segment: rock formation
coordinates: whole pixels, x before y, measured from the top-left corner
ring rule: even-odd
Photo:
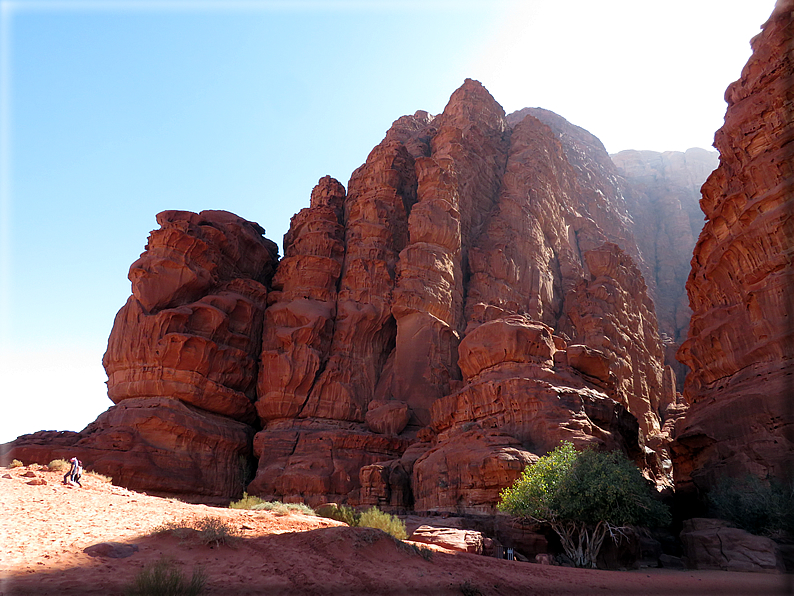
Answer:
[[[791,402],[794,337],[791,287],[794,227],[792,188],[794,156],[792,113],[794,10],[793,0],[780,0],[762,32],[752,40],[753,53],[739,79],[728,87],[725,95],[728,106],[723,127],[716,133],[715,144],[720,153],[720,165],[704,185],[701,205],[707,220],[697,242],[686,287],[693,312],[688,338],[679,350],[679,359],[693,370],[686,379],[684,397],[692,406],[676,427],[675,472],[679,490],[708,489],[722,476],[743,476],[749,473],[764,477],[789,477],[794,449],[794,409]]]
[[[638,256],[609,157],[595,138],[552,114],[558,132],[531,115],[508,117],[480,83],[468,81],[453,95],[443,113],[433,118],[423,111],[399,119],[352,177],[347,192],[335,181],[325,178],[314,191],[311,205],[293,219],[266,312],[257,408],[263,427],[253,444],[260,468],[248,491],[262,496],[315,501],[330,500],[425,510],[492,512],[499,490],[514,480],[526,464],[564,439],[625,450],[660,482],[667,482],[659,410],[676,396],[664,379],[663,355],[652,306],[632,254]],[[313,263],[325,263],[319,276]]]
[[[564,441],[623,451],[660,485],[670,485],[670,461],[661,416],[676,404],[675,390],[642,271],[645,266],[616,168],[597,138],[549,111],[529,108],[508,116],[482,85],[468,79],[437,117],[421,111],[398,119],[345,187],[327,176],[312,191],[310,206],[295,215],[284,241],[285,256],[276,266],[276,250],[257,225],[224,212],[161,213],[145,254],[130,268],[134,294],[118,314],[105,355],[109,395],[117,405],[79,435],[58,438],[90,455],[95,468],[132,487],[174,494],[177,486],[204,485],[200,495],[222,497],[239,490],[250,453],[259,463],[247,492],[265,497],[319,503],[331,501],[426,511],[492,513],[500,490],[515,480],[526,465]],[[13,449],[36,451],[43,436],[19,440]]]
[[[676,360],[675,353],[686,338],[691,312],[685,290],[685,283],[690,270],[690,262],[697,237],[703,227],[703,215],[699,207],[700,189],[708,176],[717,166],[719,159],[716,151],[693,148],[685,152],[623,151],[611,156],[622,179],[621,185],[628,209],[634,222],[633,232],[645,264],[642,271],[649,288],[649,295],[655,304],[659,327],[665,349],[665,362],[675,370],[678,392],[683,391],[683,385],[688,369]]]
[[[268,284],[277,263],[277,246],[263,237],[264,229],[225,211],[166,211],[156,216],[161,228],[151,233],[144,254],[129,268],[133,294],[117,315],[103,361],[108,377],[108,396],[116,404],[80,433],[59,436],[54,445],[48,445],[47,434],[22,437],[15,447],[19,454],[45,463],[70,453],[90,462],[90,469],[110,476],[123,486],[155,493],[222,501],[243,492],[256,419],[254,404],[263,315],[266,304]]]

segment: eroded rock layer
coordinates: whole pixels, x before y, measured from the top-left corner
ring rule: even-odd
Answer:
[[[103,361],[108,377],[108,395],[115,404],[133,397],[174,397],[199,408],[249,423],[257,421],[253,404],[256,394],[257,365],[261,347],[262,318],[266,304],[268,283],[277,262],[277,247],[262,236],[264,230],[255,224],[224,211],[205,211],[198,214],[180,211],[166,211],[156,216],[161,228],[151,233],[146,250],[130,269],[133,294],[117,315]]]
[[[679,359],[692,369],[686,381],[684,396],[691,406],[685,418],[677,423],[675,448],[676,476],[680,488],[709,488],[722,476],[741,476],[750,473],[763,477],[784,477],[790,474],[794,447],[794,409],[791,404],[794,343],[792,296],[792,270],[794,226],[792,187],[794,156],[794,125],[791,118],[794,103],[791,92],[794,81],[794,25],[792,0],[780,0],[762,32],[752,40],[753,53],[739,80],[730,85],[725,95],[728,106],[723,127],[716,133],[715,144],[720,153],[720,165],[704,185],[701,205],[707,220],[695,247],[691,272],[686,285],[693,313],[688,338],[679,351]]]

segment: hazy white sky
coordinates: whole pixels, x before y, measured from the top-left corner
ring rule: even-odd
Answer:
[[[369,2],[21,1],[0,1],[0,394],[0,443],[39,429],[79,430],[112,404],[106,397],[101,359],[115,315],[130,293],[127,268],[141,253],[159,210],[225,209],[261,224],[279,245],[293,213],[308,205],[311,188],[326,173],[345,183],[397,117],[422,109],[437,114],[467,76],[481,81],[508,112],[532,105],[550,109],[599,137],[611,153],[624,149],[680,150],[709,146],[725,112],[723,95],[750,55],[749,42],[772,11],[774,0],[668,0],[664,3],[633,0],[409,1]]]

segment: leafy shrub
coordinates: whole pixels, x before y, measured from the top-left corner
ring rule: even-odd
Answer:
[[[300,513],[311,516],[316,515],[315,511],[310,507],[302,503],[284,503],[278,500],[272,501],[265,501],[259,497],[247,494],[244,491],[243,498],[238,501],[230,503],[229,507],[233,509],[264,510],[268,510],[280,515],[286,515],[292,512]]]
[[[342,522],[347,524],[351,527],[358,527],[361,513],[346,505],[339,505],[335,503],[328,503],[317,508],[316,515]]]
[[[63,459],[55,459],[50,462],[47,467],[48,467],[49,471],[66,472],[71,469],[71,464]]]
[[[20,461],[16,459],[13,459],[8,466],[8,468],[15,468],[24,466],[24,464]]]
[[[514,515],[548,523],[559,536],[566,554],[578,567],[595,567],[595,561],[604,539],[608,535],[615,541],[619,540],[626,526],[656,526],[670,523],[670,515],[666,506],[654,499],[646,482],[636,466],[619,453],[602,453],[588,449],[578,453],[570,442],[566,442],[527,468],[515,483],[501,492],[498,508]]]
[[[192,541],[209,546],[232,545],[240,538],[240,531],[222,519],[208,516],[198,520],[175,522],[168,522],[153,529],[152,534],[168,533],[184,541]]]
[[[374,506],[363,512],[359,512],[346,505],[340,505],[333,503],[328,503],[317,508],[316,515],[346,523],[351,527],[367,527],[381,530],[399,540],[407,539],[407,534],[404,522],[395,516],[382,511]]]
[[[751,533],[774,537],[784,532],[794,533],[794,484],[786,484],[775,479],[763,480],[751,475],[742,479],[722,478],[708,494],[707,498],[711,512],[715,515]]]
[[[400,540],[403,540],[407,538],[405,523],[397,517],[382,511],[374,506],[362,513],[358,522],[358,526],[363,527],[367,527],[379,529],[387,533]]]
[[[135,579],[125,592],[126,596],[197,596],[203,591],[206,581],[206,576],[199,567],[195,568],[191,579],[187,581],[181,571],[175,567],[173,561],[166,559],[161,559],[155,563],[147,565],[137,575]]]

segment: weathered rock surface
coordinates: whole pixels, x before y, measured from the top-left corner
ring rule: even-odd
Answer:
[[[128,398],[106,411],[80,433],[66,433],[42,432],[20,437],[3,457],[15,458],[26,463],[47,463],[55,459],[80,458],[88,469],[112,477],[114,483],[132,489],[164,495],[227,504],[230,497],[237,496],[243,491],[253,429],[246,424],[187,405],[179,400],[165,397]]]
[[[324,491],[322,499],[354,502],[369,503],[402,507],[491,511],[499,493],[535,455],[529,449],[551,450],[562,437],[625,450],[650,470],[643,451],[645,438],[661,433],[659,411],[676,397],[663,396],[663,351],[642,276],[629,255],[640,256],[629,229],[614,166],[598,140],[549,112],[555,130],[532,116],[513,117],[512,126],[499,105],[478,82],[468,80],[452,96],[443,113],[433,118],[424,112],[400,118],[351,178],[347,193],[335,180],[324,178],[312,194],[312,205],[293,218],[266,312],[256,409],[263,425],[255,443],[261,466],[250,491],[296,499]],[[343,459],[327,448],[296,457],[292,445],[312,445],[315,438],[334,442],[334,436],[352,445]],[[533,407],[532,413],[495,414],[503,393],[517,400],[511,408]],[[404,460],[403,453],[422,430],[426,448]],[[582,347],[573,349],[568,364],[564,337],[554,335],[558,329]],[[389,458],[377,459],[387,438],[394,437]],[[307,469],[321,470],[318,483],[309,483]],[[574,411],[559,405],[561,393],[569,396]],[[439,492],[437,478],[449,478],[448,486]],[[629,254],[609,242],[622,242]]]
[[[628,209],[634,221],[633,232],[646,266],[642,271],[649,288],[649,296],[653,300],[665,349],[665,363],[675,370],[678,392],[682,391],[684,379],[689,370],[676,360],[675,353],[686,337],[691,313],[686,294],[685,285],[696,240],[703,226],[703,216],[699,207],[700,189],[708,176],[718,165],[720,155],[716,152],[692,147],[685,152],[664,152],[625,150],[611,156],[622,179],[621,185]]]
[[[483,554],[484,538],[482,533],[471,530],[423,525],[417,528],[409,537],[410,541],[439,546],[454,551],[478,554]]]
[[[772,539],[751,534],[743,530],[731,527],[728,523],[717,519],[695,518],[685,521],[680,536],[685,552],[685,560],[688,567],[694,569],[718,569],[730,571],[757,572],[778,572],[783,570],[782,562],[777,553],[777,545]]]
[[[277,247],[262,236],[264,230],[257,225],[224,211],[205,211],[198,214],[180,211],[167,211],[156,216],[161,228],[151,232],[145,253],[130,268],[133,295],[118,313],[103,361],[108,377],[108,395],[116,404],[128,398],[165,396],[178,399],[202,409],[249,423],[257,421],[253,405],[263,315],[267,294],[266,288],[277,261]]]
[[[254,454],[259,462],[256,478],[247,486],[250,493],[287,502],[304,502],[312,506],[327,502],[345,502],[357,506],[360,501],[359,472],[371,463],[394,459],[406,450],[409,442],[404,438],[390,437],[369,432],[363,425],[324,422],[316,420],[273,422],[254,438]]]
[[[675,461],[677,483],[681,490],[710,488],[722,476],[741,477],[749,473],[764,477],[790,477],[794,446],[794,410],[791,406],[794,336],[792,298],[792,272],[794,225],[792,190],[794,155],[794,125],[791,118],[794,102],[791,93],[794,69],[791,41],[794,36],[793,1],[781,0],[760,34],[752,40],[753,53],[740,76],[726,91],[727,109],[724,126],[716,133],[715,146],[720,152],[720,165],[704,185],[701,205],[707,220],[695,247],[687,289],[693,313],[687,339],[678,352],[679,359],[693,370],[686,379],[684,397],[691,406],[684,419],[676,425]]]

